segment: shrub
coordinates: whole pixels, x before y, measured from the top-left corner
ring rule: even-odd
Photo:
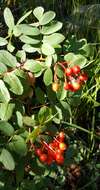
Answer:
[[[0,54],[0,131],[1,140],[0,141],[0,146],[1,188],[5,190],[12,189],[21,190],[49,188],[58,188],[65,184],[68,172],[70,164],[75,163],[79,164],[85,158],[90,159],[90,151],[93,151],[93,142],[90,149],[85,146],[83,142],[75,137],[76,129],[78,129],[88,134],[90,138],[94,139],[97,135],[85,128],[78,126],[75,119],[75,114],[81,102],[82,95],[87,98],[86,94],[85,94],[87,86],[91,84],[91,83],[86,84],[89,74],[86,73],[87,68],[92,64],[94,60],[95,49],[91,45],[87,43],[86,39],[77,40],[73,35],[71,39],[66,39],[64,35],[58,31],[62,28],[62,22],[55,20],[56,14],[52,11],[44,12],[44,7],[38,7],[31,11],[28,12],[15,23],[14,18],[9,8],[5,8],[4,13],[4,19],[8,29],[7,37],[0,37],[0,45],[1,47]],[[24,21],[29,15],[33,15],[33,23],[28,23]],[[78,170],[74,176],[80,176],[80,168],[78,165]],[[59,185],[54,185],[54,178],[58,183]]]

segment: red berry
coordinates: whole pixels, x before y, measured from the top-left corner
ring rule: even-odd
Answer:
[[[43,153],[42,152],[41,148],[36,148],[35,152],[37,156],[39,156]]]
[[[81,70],[79,66],[77,65],[76,65],[72,67],[72,71],[75,75],[76,74],[80,73],[80,69]]]
[[[52,157],[48,155],[49,156],[46,161],[46,162],[48,165],[52,164],[53,160],[53,157]]]
[[[67,148],[66,144],[62,142],[62,143],[59,144],[59,149],[63,151],[65,151]]]
[[[58,148],[56,151],[56,154],[63,154],[64,150],[63,152],[62,150]]]
[[[64,89],[67,90],[73,90],[73,87],[71,83],[64,83]]]
[[[73,72],[72,68],[69,67],[65,69],[65,72],[66,76],[71,76]]]
[[[54,147],[54,143],[52,141],[50,144],[49,142],[49,147],[53,149]]]
[[[56,153],[56,160],[57,164],[61,164],[60,165],[64,163],[64,159],[63,155],[58,153],[57,155]]]
[[[86,73],[84,73],[79,76],[78,77],[79,80],[83,82],[89,79],[88,78],[88,77]]]
[[[81,86],[78,82],[74,82],[72,83],[73,91],[76,91],[80,89],[81,87]]]
[[[41,157],[39,157],[41,162],[46,162],[47,158],[47,154],[44,153],[39,156]]]
[[[53,141],[54,147],[54,149],[58,147],[59,145],[59,141],[58,136],[56,139],[55,137]]]

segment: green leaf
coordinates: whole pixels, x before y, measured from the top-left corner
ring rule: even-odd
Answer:
[[[53,120],[56,124],[60,124],[62,119],[63,119],[62,111],[59,105],[56,105],[52,107],[53,111],[53,115],[56,114],[57,114],[57,116],[53,118]]]
[[[51,55],[55,53],[55,51],[53,47],[48,43],[43,43],[42,46],[42,52],[43,54],[49,56],[47,55]]]
[[[64,35],[63,35],[59,33],[55,33],[47,36],[44,36],[43,41],[43,42],[48,43],[53,46],[55,46],[61,43],[61,41],[62,43],[65,38]]]
[[[8,73],[6,73],[4,77],[4,81],[9,85],[10,89],[10,92],[11,90],[14,94],[18,95],[22,95],[23,91],[23,87],[18,77],[12,72]]]
[[[44,73],[43,80],[46,86],[50,85],[52,83],[53,77],[53,76],[51,68],[48,68]]]
[[[40,40],[32,38],[28,36],[22,35],[22,37],[21,35],[19,39],[24,43],[29,44],[36,44],[40,43]]]
[[[26,54],[24,50],[18,50],[16,54],[16,56],[21,63],[25,62],[26,60]]]
[[[52,114],[51,116],[51,109],[46,106],[42,107],[39,111],[38,116],[39,123],[42,124],[47,121],[47,120],[51,118]]]
[[[15,167],[15,163],[13,158],[11,154],[8,150],[3,148],[0,156],[0,162],[2,162],[2,163],[7,170],[14,170]]]
[[[93,57],[94,55],[94,48],[92,44],[84,44],[86,45],[82,46],[83,47],[79,49],[79,53],[86,57]]]
[[[34,15],[39,21],[43,15],[44,11],[44,8],[40,6],[38,7],[36,7],[33,12]]]
[[[40,34],[40,32],[38,28],[36,27],[30,26],[32,25],[25,24],[21,24],[15,27],[18,27],[14,29],[17,30],[18,30],[20,34],[22,34],[32,36],[36,36]]]
[[[69,63],[71,67],[75,65],[79,65],[82,69],[84,66],[85,64],[86,66],[87,60],[84,56],[80,54],[69,53],[65,55],[64,58],[65,61],[69,62]]]
[[[6,86],[5,87],[5,83],[1,80],[0,81],[0,102],[6,103],[4,102],[8,103],[10,100],[10,95],[8,90]]]
[[[9,144],[10,149],[15,152],[21,156],[25,156],[27,153],[27,146],[24,140],[21,136],[17,135],[15,135],[12,140]]]
[[[23,117],[21,113],[22,112],[16,111],[17,123],[19,127],[23,127]]]
[[[7,67],[2,63],[0,63],[0,74],[2,74],[6,72],[7,72]]]
[[[28,116],[24,116],[23,119],[23,123],[27,126],[32,126],[32,128],[35,124],[35,120],[32,118]]]
[[[68,110],[68,111],[71,117],[72,115],[71,108],[69,104],[66,102],[61,100],[60,102],[64,109],[67,110]]]
[[[57,96],[58,100],[64,100],[66,97],[67,93],[68,92],[64,89],[63,84],[61,84],[58,92],[57,91]]]
[[[33,11],[28,11],[27,13],[18,20],[17,25],[23,22],[32,12]]]
[[[7,136],[12,136],[14,132],[14,129],[8,122],[4,121],[0,121],[0,131]]]
[[[43,68],[43,67],[40,63],[39,61],[36,61],[32,59],[28,60],[27,59],[26,63],[25,63],[23,68],[30,71],[34,73],[40,72]]]
[[[5,38],[1,37],[0,38],[0,46],[4,46],[7,45],[8,42]]]
[[[40,50],[40,48],[37,48],[32,46],[28,44],[24,44],[22,47],[22,48],[25,52],[32,53],[36,52],[36,51],[40,53],[41,53]]]
[[[39,20],[40,25],[46,25],[47,24],[54,19],[56,15],[55,12],[51,11],[47,11],[49,12],[45,12],[41,18]]]
[[[61,67],[59,65],[57,68],[57,75],[60,79],[64,78],[64,73]]]
[[[4,16],[5,22],[9,29],[12,30],[13,30],[14,26],[14,18],[10,9],[9,8],[5,8],[4,11]]]
[[[47,26],[43,26],[41,30],[41,33],[45,35],[49,35],[56,32],[62,28],[62,23],[57,21],[54,22]]]
[[[17,62],[16,57],[15,57],[11,54],[5,50],[0,50],[0,61],[1,63],[10,67],[16,67],[17,66]]]
[[[15,104],[13,103],[0,103],[0,119],[3,120],[7,121],[12,117],[13,111],[15,107]]]
[[[13,34],[15,37],[19,37],[21,34],[21,32],[19,28],[19,24],[18,27],[16,24],[13,29]]]
[[[45,61],[45,65],[48,67],[50,67],[51,66],[53,62],[53,58],[52,55],[50,55],[46,57]]]
[[[7,50],[12,53],[15,49],[15,47],[9,42],[7,46]]]

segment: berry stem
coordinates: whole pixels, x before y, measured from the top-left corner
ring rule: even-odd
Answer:
[[[51,148],[53,147],[50,147],[45,141],[41,142],[45,145],[45,149],[46,147],[48,151],[48,148],[50,150],[54,153],[56,152]]]

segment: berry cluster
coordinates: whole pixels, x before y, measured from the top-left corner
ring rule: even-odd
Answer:
[[[88,80],[88,78],[87,74],[82,71],[81,70],[80,66],[76,65],[72,66],[74,67],[69,67],[69,64],[66,62],[57,62],[54,68],[54,82],[52,84],[52,90],[56,92],[58,91],[60,87],[59,80],[57,74],[57,66],[59,66],[63,69],[64,75],[64,89],[67,90],[74,92],[75,92],[80,89],[83,84]]]
[[[44,141],[42,141],[41,146],[39,148],[35,148],[35,153],[39,158],[39,160],[43,163],[50,165],[54,162],[55,162],[59,165],[62,165],[64,162],[64,155],[65,151],[68,147],[68,145],[64,142],[65,138],[65,136],[64,132],[60,132],[58,136],[57,134],[57,136],[53,138],[53,141],[49,143],[49,144]]]
[[[74,65],[76,66],[70,67],[65,68],[65,72],[64,70],[66,78],[64,85],[64,89],[67,90],[74,92],[80,89],[82,85],[82,83],[83,85],[85,81],[86,82],[88,78],[87,74],[82,72],[81,71],[80,67],[78,65]]]

